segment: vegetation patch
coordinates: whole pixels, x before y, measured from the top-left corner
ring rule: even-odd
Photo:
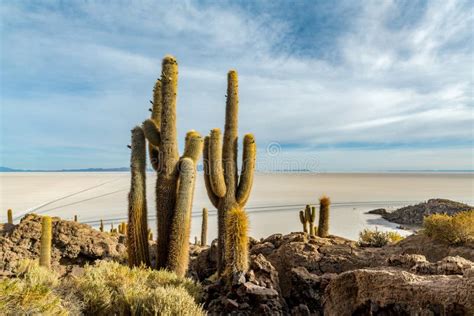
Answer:
[[[423,232],[428,236],[434,239],[453,245],[463,245],[469,243],[474,243],[474,210],[460,212],[453,216],[450,216],[446,214],[435,214],[425,217],[423,224]]]
[[[358,245],[362,247],[382,247],[388,244],[393,244],[398,242],[405,238],[398,233],[392,231],[386,232],[378,231],[377,229],[373,230],[368,229],[364,229],[363,231],[359,233],[359,238]]]

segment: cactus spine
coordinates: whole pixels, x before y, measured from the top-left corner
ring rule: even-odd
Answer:
[[[228,261],[226,274],[230,275],[247,272],[248,266],[248,218],[246,212],[241,208],[230,209],[227,215],[226,221],[227,219],[226,253],[225,257]]]
[[[318,230],[318,235],[321,237],[326,238],[329,234],[329,218],[330,198],[326,196],[322,196],[320,199],[320,212]]]
[[[247,134],[244,138],[242,170],[239,181],[237,166],[238,144],[238,79],[236,71],[232,70],[228,72],[226,111],[224,137],[222,148],[221,146],[222,138],[220,129],[213,129],[210,134],[205,138],[203,156],[204,154],[204,174],[206,187],[209,198],[212,203],[218,210],[218,275],[223,273],[227,263],[234,265],[234,263],[228,262],[225,255],[226,240],[228,237],[226,224],[234,225],[237,221],[227,221],[226,217],[229,212],[236,209],[240,210],[243,209],[249,197],[252,185],[255,166],[256,150],[256,146],[254,138],[252,134]],[[236,228],[232,228],[232,232],[238,231]],[[231,240],[236,240],[234,236]]]
[[[51,217],[47,216],[43,216],[42,219],[41,240],[40,249],[40,265],[47,268],[51,268],[51,252],[52,230],[52,222]]]
[[[192,131],[188,132],[185,141],[185,148],[183,156],[179,158],[176,125],[176,104],[178,73],[178,65],[176,59],[170,55],[163,58],[161,79],[156,82],[153,93],[153,107],[151,117],[142,124],[143,131],[149,143],[149,153],[152,166],[157,171],[156,194],[156,207],[158,235],[157,246],[157,268],[167,268],[182,276],[187,268],[192,200],[194,189],[194,181],[196,170],[196,164],[202,152],[202,139],[198,132]]]
[[[146,195],[146,142],[144,133],[141,127],[136,127],[132,130],[131,151],[131,188],[128,197],[129,201],[128,210],[128,225],[127,240],[128,262],[130,267],[143,265],[150,266],[150,258],[148,244],[147,210]],[[125,223],[121,223],[119,227],[121,234],[125,234]]]
[[[207,245],[207,228],[208,216],[208,212],[207,208],[203,208],[202,214],[202,218],[201,235],[201,246],[203,246],[203,247]]]
[[[13,210],[9,209],[7,211],[7,216],[8,224],[13,224],[13,216],[12,211]]]

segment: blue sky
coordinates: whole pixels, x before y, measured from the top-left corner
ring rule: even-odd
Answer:
[[[180,69],[178,101],[178,130],[181,144],[186,130],[195,129],[205,135],[212,127],[223,127],[225,99],[226,73],[231,68],[237,69],[240,77],[240,133],[253,132],[257,137],[260,169],[308,168],[324,171],[422,169],[473,169],[473,9],[468,1],[307,1],[2,1],[0,6],[1,28],[1,126],[0,165],[16,168],[41,169],[128,166],[130,129],[147,117],[152,87],[160,72],[161,57],[170,53],[178,58]]]

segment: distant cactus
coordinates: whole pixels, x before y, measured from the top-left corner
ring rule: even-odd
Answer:
[[[146,199],[146,142],[143,130],[139,127],[135,127],[132,131],[131,176],[131,188],[129,194],[128,219],[128,236],[127,241],[128,261],[130,267],[145,265],[150,267],[150,257],[148,243],[147,208]],[[122,223],[119,227],[121,228],[120,234],[126,234],[125,227],[126,223]]]
[[[203,247],[207,245],[207,230],[208,216],[208,212],[207,208],[203,208],[202,215],[201,237],[201,246],[203,246]]]
[[[320,212],[318,229],[318,233],[319,237],[321,237],[326,238],[329,234],[329,219],[330,203],[330,198],[326,196],[322,196],[320,199]]]
[[[238,154],[238,77],[236,71],[230,70],[227,76],[227,93],[225,126],[222,146],[222,138],[221,131],[217,128],[212,130],[209,136],[205,138],[203,154],[204,164],[204,175],[206,188],[209,198],[212,203],[218,210],[218,275],[222,274],[228,263],[232,265],[232,259],[227,260],[225,248],[227,244],[226,240],[229,235],[226,231],[226,227],[228,213],[232,210],[237,210],[243,213],[243,209],[250,195],[253,182],[256,154],[256,146],[254,136],[250,134],[245,135],[243,143],[243,157],[242,168],[239,181],[237,164]]]
[[[78,222],[78,218],[77,215],[74,215],[74,222]]]
[[[102,232],[104,232],[104,226],[102,218],[100,221],[100,225],[99,230]]]
[[[299,213],[300,222],[301,222],[303,226],[303,230],[305,233],[309,233],[311,236],[315,236],[315,230],[314,223],[316,215],[316,212],[315,207],[309,206],[311,205],[306,205],[305,210],[301,210]]]
[[[176,124],[176,105],[178,74],[178,65],[176,59],[170,55],[163,58],[161,79],[156,82],[153,92],[153,107],[151,117],[142,124],[143,131],[149,143],[149,154],[152,166],[157,171],[156,194],[157,205],[156,210],[158,231],[157,246],[157,268],[166,268],[176,272],[182,276],[187,267],[192,201],[197,161],[202,153],[202,138],[196,131],[189,131],[186,136],[184,154],[179,158]]]
[[[7,212],[8,224],[13,224],[13,216],[11,208],[10,210],[9,208]]]
[[[195,246],[199,245],[199,242],[197,236],[194,236],[194,244]]]
[[[150,228],[148,228],[148,240],[151,241],[153,240],[153,234]]]
[[[52,230],[52,222],[51,217],[47,216],[43,216],[42,219],[41,241],[40,248],[40,265],[47,268],[51,268],[51,252]]]
[[[300,221],[303,226],[303,231],[304,233],[308,233],[308,223],[305,212],[302,210],[300,210],[299,213],[299,217]]]
[[[249,246],[248,245],[249,240],[248,235],[248,218],[246,212],[240,208],[230,209],[227,215],[226,246],[226,260],[228,261],[226,274],[245,273],[248,268],[248,256],[249,258],[248,250]]]

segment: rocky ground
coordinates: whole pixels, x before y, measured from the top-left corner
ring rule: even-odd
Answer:
[[[451,216],[463,211],[467,211],[473,209],[474,207],[466,204],[445,199],[431,199],[425,202],[400,208],[392,212],[389,212],[385,209],[378,209],[370,211],[367,213],[380,215],[385,219],[389,221],[405,225],[416,226],[421,226],[423,223],[423,218],[432,214],[443,213]]]
[[[205,287],[204,305],[211,315],[226,313],[244,315],[248,314],[341,315],[473,315],[474,308],[474,247],[450,247],[419,234],[407,238],[398,244],[379,248],[359,248],[354,241],[332,236],[328,238],[311,237],[303,233],[292,233],[287,235],[275,234],[259,241],[251,239],[251,251],[250,270],[246,275],[235,279],[232,285],[215,279],[217,247],[215,242],[209,247],[191,246],[190,276],[201,281]],[[125,261],[125,236],[98,232],[87,225],[55,218],[53,222],[53,268],[62,274],[73,274],[80,275],[83,265],[101,259]],[[39,258],[40,216],[28,215],[17,225],[0,225],[0,277],[9,275],[17,261],[22,258]]]

